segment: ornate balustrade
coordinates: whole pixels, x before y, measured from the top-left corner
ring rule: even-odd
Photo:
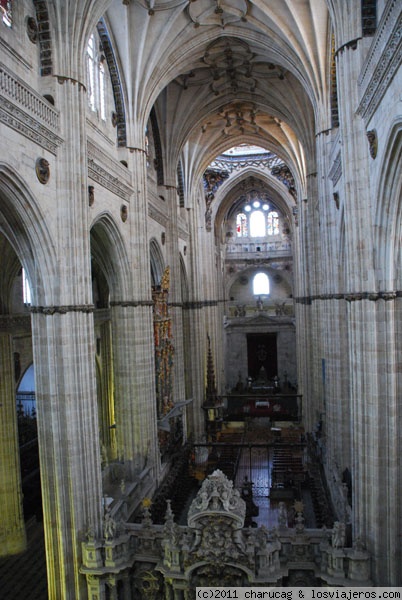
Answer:
[[[180,600],[193,598],[196,586],[274,586],[291,585],[292,574],[297,573],[298,585],[314,586],[323,584],[327,586],[370,586],[370,557],[361,540],[356,540],[353,547],[345,548],[345,524],[335,522],[333,529],[305,529],[302,503],[295,503],[295,528],[288,528],[285,504],[280,502],[278,526],[273,529],[244,527],[246,505],[239,492],[221,471],[217,470],[205,479],[188,512],[188,525],[178,526],[168,501],[164,525],[154,525],[151,518],[150,502],[144,502],[144,515],[141,523],[116,523],[108,511],[105,516],[103,538],[97,540],[93,531],[88,531],[86,541],[82,542],[83,565],[80,571],[86,575],[89,600],[104,600],[108,587],[110,597],[138,597],[155,600],[165,598]]]

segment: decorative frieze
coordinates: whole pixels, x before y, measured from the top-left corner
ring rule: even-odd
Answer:
[[[122,182],[122,178],[127,178],[127,170],[119,162],[111,160],[98,146],[89,140],[87,144],[88,158],[88,176],[92,179],[124,200],[128,201],[133,193],[132,187]],[[119,176],[115,176],[117,172]],[[113,168],[113,174],[111,171]]]
[[[148,206],[148,216],[165,228],[167,220],[167,215],[162,211],[157,208],[154,204],[149,203]]]
[[[0,316],[0,332],[5,333],[3,332],[15,333],[30,333],[31,329],[31,318],[30,313],[26,315],[15,316],[3,315]]]
[[[31,306],[30,310],[31,313],[42,314],[51,316],[55,314],[66,314],[72,312],[92,313],[95,309],[94,305],[62,305],[60,306],[49,306],[45,307],[41,306]]]
[[[361,292],[341,293],[321,294],[295,298],[295,302],[298,304],[310,304],[314,301],[319,300],[345,300],[348,302],[354,302],[364,300],[374,301],[375,302],[379,300],[389,301],[402,297],[402,291],[382,291],[378,292]]]
[[[111,301],[110,304],[111,307],[128,307],[149,306],[153,306],[153,301],[151,300],[140,300],[132,299],[134,300],[118,301]]]
[[[367,121],[369,121],[377,108],[387,89],[392,79],[400,66],[402,58],[402,14],[400,10],[400,4],[398,0],[388,3],[388,4],[379,28],[376,39],[372,47],[358,82],[362,92],[362,98],[357,113]]]
[[[0,122],[11,128],[56,155],[58,146],[60,146],[63,140],[57,133],[59,129],[59,112],[17,76],[0,63]]]

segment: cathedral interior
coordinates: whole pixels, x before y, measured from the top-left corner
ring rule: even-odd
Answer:
[[[199,585],[343,587],[401,586],[402,396],[402,5],[395,0],[0,0],[0,594],[10,600],[118,600],[143,599],[192,600]]]

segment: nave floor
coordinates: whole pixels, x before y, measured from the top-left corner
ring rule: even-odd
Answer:
[[[0,597],[5,600],[48,600],[47,583],[43,527],[41,522],[32,521],[27,530],[28,544],[28,548],[24,553],[14,556],[4,558],[0,558]]]

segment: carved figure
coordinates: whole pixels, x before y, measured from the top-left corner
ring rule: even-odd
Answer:
[[[336,521],[334,524],[332,538],[332,547],[336,549],[343,548],[345,544],[346,528],[344,523]]]
[[[104,537],[106,541],[110,541],[110,540],[114,539],[115,536],[117,531],[117,525],[110,512],[110,510],[107,510],[107,511],[104,518]]]
[[[284,502],[279,502],[279,509],[278,518],[279,526],[282,527],[286,527],[287,525],[287,512],[286,507]]]

